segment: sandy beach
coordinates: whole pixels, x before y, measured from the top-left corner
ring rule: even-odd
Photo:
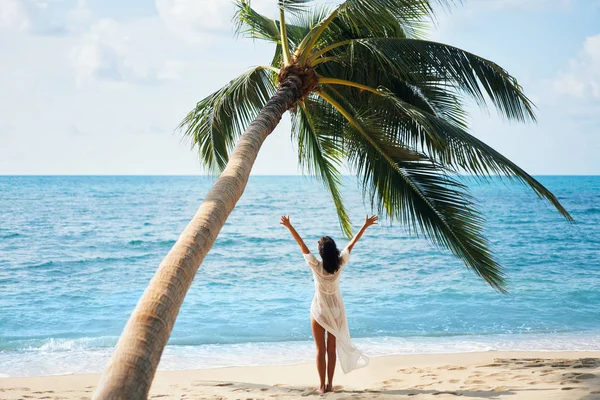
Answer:
[[[479,353],[437,354],[390,356],[373,358],[369,366],[346,375],[339,371],[335,383],[335,392],[321,395],[315,391],[317,380],[314,364],[310,363],[286,366],[252,367],[235,367],[215,369],[158,372],[150,395],[151,399],[282,399],[307,398],[348,399],[447,399],[459,397],[489,399],[574,399],[587,400],[600,399],[600,352],[486,352]],[[98,374],[0,379],[0,399],[89,399],[99,378]]]

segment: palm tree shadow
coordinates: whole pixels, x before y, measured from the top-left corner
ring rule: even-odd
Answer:
[[[586,395],[580,398],[579,400],[596,400],[600,399],[600,381],[597,381],[593,383],[595,384],[589,384],[588,388],[590,392]]]
[[[425,390],[409,389],[387,390],[347,390],[341,389],[334,392],[336,394],[342,394],[352,396],[356,396],[359,398],[370,398],[370,396],[377,396],[373,398],[385,398],[387,399],[400,398],[404,399],[410,397],[420,395],[441,395],[445,394],[463,397],[468,397],[486,399],[500,399],[506,396],[515,396],[517,392],[542,390],[544,389],[509,389],[502,391],[495,391],[491,390],[487,391],[443,390]],[[311,396],[327,397],[327,395],[321,395],[315,391],[307,394]]]

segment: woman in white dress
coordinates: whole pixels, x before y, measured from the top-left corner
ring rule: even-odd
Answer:
[[[306,261],[313,274],[315,286],[315,292],[310,311],[312,329],[317,351],[316,362],[320,380],[319,392],[323,393],[333,391],[333,379],[336,363],[336,349],[342,370],[346,374],[355,369],[367,366],[369,359],[351,343],[344,304],[339,289],[339,280],[343,269],[349,260],[352,249],[368,227],[377,223],[378,216],[367,216],[365,222],[360,230],[341,252],[337,248],[335,242],[328,236],[322,237],[317,244],[322,261],[316,258],[309,250],[290,222],[289,216],[281,216],[281,224],[287,227],[299,245]],[[327,369],[327,386],[325,382],[325,375]]]

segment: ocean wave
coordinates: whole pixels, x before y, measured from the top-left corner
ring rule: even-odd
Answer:
[[[466,343],[491,342],[512,342],[533,343],[537,340],[546,341],[551,338],[567,337],[571,338],[586,337],[595,337],[590,343],[591,349],[600,349],[600,333],[589,333],[572,331],[566,330],[547,332],[522,330],[509,333],[476,334],[467,332],[457,333],[413,333],[401,336],[389,336],[385,335],[374,337],[357,337],[352,340],[367,341],[371,343],[389,343],[393,342],[404,343],[451,343],[459,341]],[[118,336],[101,336],[97,337],[83,337],[77,338],[61,337],[53,338],[41,337],[20,339],[16,338],[0,338],[0,351],[36,351],[51,352],[100,349],[114,346],[118,341]],[[200,335],[188,337],[170,337],[167,347],[240,346],[291,346],[295,343],[299,343],[298,339],[288,339],[274,338],[270,340],[264,337],[254,336],[231,338]],[[552,349],[551,344],[548,349]]]
[[[162,240],[154,241],[136,240],[132,240],[128,242],[128,245],[133,246],[149,245],[152,246],[171,246],[175,244],[177,240]]]
[[[390,355],[455,353],[491,351],[600,351],[600,333],[591,333],[581,334],[566,334],[514,335],[494,335],[487,337],[470,337],[438,338],[424,337],[408,338],[386,337],[358,338],[353,342],[370,357]],[[210,344],[197,346],[183,345],[167,345],[160,361],[159,370],[181,370],[215,368],[233,366],[286,365],[313,361],[314,345],[311,340],[289,342],[266,342],[226,344]],[[101,372],[110,358],[116,338],[87,338],[71,340],[48,340],[45,345],[28,350],[8,352],[0,350],[0,374],[6,376],[34,376]],[[111,344],[107,347],[95,348],[89,346],[104,341]]]
[[[591,208],[587,208],[582,211],[582,214],[600,214],[600,208],[596,207],[589,207]]]
[[[96,257],[80,259],[76,260],[54,261],[48,261],[37,264],[32,264],[25,267],[28,269],[42,269],[48,267],[56,266],[75,265],[79,265],[89,263],[103,263],[129,261],[134,261],[144,259],[150,257],[155,256],[155,254],[149,253],[144,254],[140,255],[117,257]]]
[[[17,233],[7,233],[9,234],[5,234],[1,236],[0,235],[0,239],[10,239],[20,237],[24,237],[25,235]]]
[[[113,347],[116,343],[119,337],[111,336],[104,336],[102,337],[64,338],[48,338],[6,339],[0,341],[0,352],[57,352],[66,351],[87,350]]]

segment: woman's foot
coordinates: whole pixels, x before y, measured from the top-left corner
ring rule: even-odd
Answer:
[[[327,392],[327,386],[322,386],[318,389],[318,393],[323,394]]]
[[[328,384],[325,388],[325,391],[328,392],[333,392],[333,388],[332,384]]]

